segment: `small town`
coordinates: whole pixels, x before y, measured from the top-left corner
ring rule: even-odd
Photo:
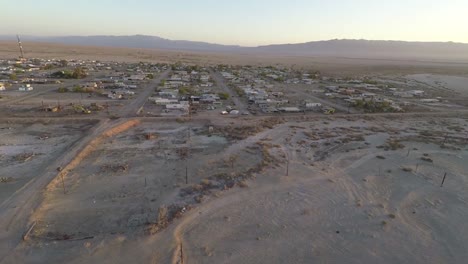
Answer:
[[[12,116],[28,115],[46,115],[67,116],[76,114],[111,115],[118,115],[125,101],[132,101],[149,86],[149,96],[140,110],[138,116],[169,116],[210,115],[217,114],[234,116],[245,115],[318,114],[331,115],[337,113],[397,113],[417,111],[437,111],[445,109],[458,109],[464,107],[445,98],[443,91],[430,90],[415,81],[409,82],[398,78],[385,79],[362,76],[358,78],[348,78],[325,76],[318,71],[314,72],[271,67],[233,66],[222,65],[206,67],[177,63],[172,65],[166,64],[104,62],[96,61],[31,59],[18,61],[14,60],[0,60],[0,103],[4,105],[13,102],[22,102],[16,109],[9,107],[5,110]]]

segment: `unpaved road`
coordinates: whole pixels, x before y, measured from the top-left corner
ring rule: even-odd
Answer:
[[[236,108],[241,112],[248,112],[247,107],[243,101],[239,99],[238,95],[227,86],[226,81],[222,75],[218,72],[214,72],[214,71],[210,69],[210,73],[212,77],[218,86],[224,90],[225,92],[229,94],[234,103]]]
[[[42,171],[37,171],[37,177],[32,179],[0,205],[0,243],[3,247],[0,247],[0,261],[13,249],[21,242],[22,238],[28,227],[29,217],[39,205],[42,200],[42,192],[45,188],[57,175],[57,168],[68,164],[85,146],[109,127],[112,123],[108,120],[100,122],[96,125],[80,140],[73,144],[61,158],[53,162]]]
[[[167,70],[151,81],[150,83],[146,84],[142,91],[138,94],[137,98],[127,105],[125,107],[119,115],[119,116],[124,117],[131,117],[135,116],[140,108],[143,107],[147,100],[152,94],[155,90],[154,88],[164,79],[166,78],[170,71],[171,70]]]

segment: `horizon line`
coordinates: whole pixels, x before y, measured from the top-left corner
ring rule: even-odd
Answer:
[[[308,41],[304,42],[286,43],[274,43],[258,45],[254,45],[226,44],[222,44],[214,42],[205,41],[199,40],[177,39],[172,39],[159,36],[155,35],[139,34],[125,35],[100,34],[92,35],[51,35],[43,36],[24,34],[25,35],[17,34],[7,34],[3,35],[0,35],[0,38],[9,37],[14,38],[11,40],[16,40],[17,36],[23,37],[46,38],[55,38],[78,37],[135,37],[139,36],[146,37],[152,37],[170,41],[174,41],[195,42],[208,44],[224,46],[233,46],[243,48],[250,48],[270,46],[283,45],[291,45],[304,44],[318,42],[343,41],[353,41],[386,42],[392,42],[415,43],[434,43],[455,44],[459,44],[468,45],[468,42],[444,41],[432,41],[410,40],[375,39],[355,38],[339,38],[316,40]]]

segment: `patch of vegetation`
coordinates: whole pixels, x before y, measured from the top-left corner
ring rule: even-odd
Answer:
[[[218,93],[218,95],[219,96],[221,100],[228,100],[230,96],[229,95],[229,94],[225,92],[222,92]]]
[[[433,160],[431,158],[424,156],[425,157],[421,157],[421,160],[428,162],[433,163]]]
[[[59,93],[65,93],[69,92],[69,89],[65,87],[59,87],[58,90]]]
[[[195,89],[192,87],[183,87],[179,88],[179,94],[182,95],[199,95],[199,92]]]
[[[399,140],[395,139],[389,139],[384,145],[378,146],[377,147],[377,148],[382,149],[382,147],[385,151],[392,150],[396,150],[405,148],[405,145],[401,144]]]
[[[9,79],[13,81],[16,81],[18,78],[16,73],[12,73],[11,75],[10,73]]]
[[[414,170],[412,168],[408,167],[403,167],[402,170],[406,172],[411,172]]]
[[[76,93],[90,93],[94,92],[94,89],[90,88],[85,88],[81,86],[77,85],[78,86],[73,87],[72,91]]]
[[[394,112],[396,111],[391,105],[389,102],[379,102],[372,100],[356,100],[353,106],[356,108],[364,110],[365,112],[372,113],[390,112]]]
[[[51,74],[52,79],[53,78],[68,79],[81,79],[87,77],[87,74],[83,68],[79,67],[77,67],[72,71],[66,70],[62,71],[58,71]]]
[[[234,90],[239,97],[241,97],[245,96],[245,94],[244,90],[236,86],[235,85],[232,89]]]

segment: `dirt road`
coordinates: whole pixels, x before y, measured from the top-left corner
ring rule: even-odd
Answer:
[[[127,105],[125,107],[119,115],[121,117],[133,117],[137,115],[137,113],[141,107],[143,107],[147,100],[152,94],[154,91],[154,89],[161,81],[162,80],[166,78],[170,71],[171,70],[167,70],[160,75],[156,78],[151,81],[143,87],[143,90],[138,94],[137,98]]]
[[[226,83],[226,81],[221,75],[221,74],[210,69],[210,73],[212,77],[218,86],[223,89],[226,93],[228,93],[230,97],[233,101],[235,105],[236,108],[241,112],[248,112],[246,104],[244,103],[232,89],[230,89]]]
[[[42,171],[37,171],[37,177],[32,179],[0,205],[0,244],[4,245],[0,250],[0,261],[7,255],[9,251],[16,247],[21,241],[23,236],[29,225],[29,217],[39,205],[42,200],[43,191],[48,184],[56,177],[57,173],[56,168],[66,165],[90,142],[97,136],[110,127],[113,123],[108,120],[104,120],[96,125],[80,140],[73,144],[63,157],[53,162]]]

